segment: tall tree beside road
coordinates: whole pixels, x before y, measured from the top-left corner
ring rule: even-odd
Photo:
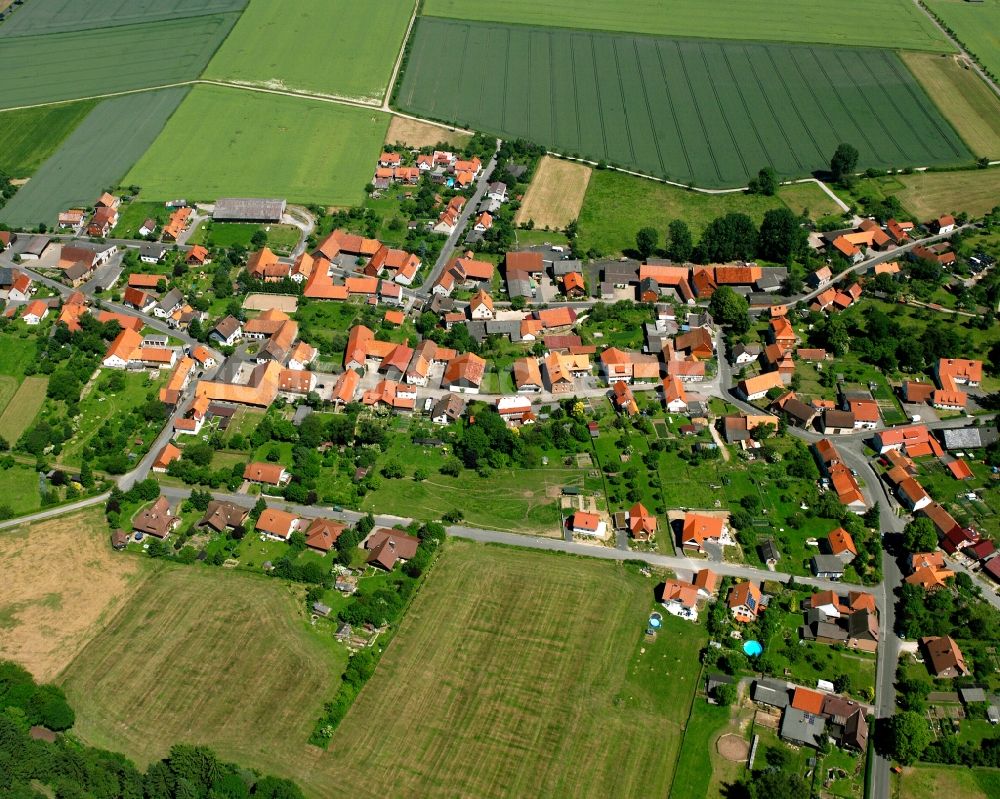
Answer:
[[[669,240],[667,248],[667,255],[670,260],[680,263],[690,261],[694,245],[692,235],[686,223],[680,219],[671,220],[668,228]]]
[[[773,167],[769,166],[765,166],[759,171],[757,176],[749,182],[748,188],[748,192],[752,194],[758,194],[768,196],[772,196],[776,194],[779,183],[777,174]]]
[[[643,260],[648,259],[656,249],[659,243],[659,234],[653,227],[646,227],[640,228],[636,235],[636,244],[638,252]]]
[[[746,332],[749,328],[749,305],[746,298],[738,294],[730,286],[722,286],[715,291],[709,304],[709,310],[715,320],[738,334]]]
[[[847,143],[841,143],[838,146],[831,159],[830,166],[830,170],[833,180],[840,183],[853,174],[857,166],[859,155],[858,151],[854,146]]]
[[[758,244],[758,253],[761,257],[771,261],[790,263],[804,251],[808,242],[808,232],[802,227],[801,219],[786,207],[768,210],[765,214],[760,229]]]
[[[903,538],[904,547],[910,552],[932,552],[937,546],[938,538],[936,529],[931,521],[923,516],[908,523],[904,529]]]
[[[911,711],[904,711],[893,716],[889,723],[889,740],[892,750],[891,755],[902,764],[907,765],[917,760],[931,742],[932,735],[928,722],[918,713]]]

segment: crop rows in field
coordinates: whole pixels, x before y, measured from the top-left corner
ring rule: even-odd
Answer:
[[[426,0],[421,13],[436,17],[605,31],[705,38],[893,47],[921,50],[950,51],[954,49],[945,36],[911,0],[769,0],[617,0],[504,0],[498,3],[479,0]],[[957,5],[965,5],[959,0],[952,0]]]
[[[97,2],[82,2],[78,0],[31,0],[21,6],[13,8],[8,18],[0,27],[0,38],[76,31],[170,20],[178,18],[242,11],[248,0],[101,0]]]
[[[522,136],[561,152],[609,162],[649,174],[710,187],[743,185],[762,165],[771,164],[782,176],[800,176],[825,167],[838,142],[850,142],[860,150],[860,167],[906,167],[955,163],[971,159],[971,154],[894,53],[879,49],[691,40],[464,22],[422,18],[418,23],[397,101],[403,110],[509,137]]]
[[[33,36],[20,36],[4,39],[0,52],[0,108],[8,108],[166,85],[198,78],[211,56],[226,37],[239,15],[231,13],[175,19],[154,23]]]
[[[0,212],[0,221],[16,227],[32,227],[41,222],[51,225],[60,211],[75,205],[90,205],[106,187],[116,185],[128,169],[151,144],[188,90],[186,86],[152,92],[127,95],[108,99],[97,104],[51,156]]]

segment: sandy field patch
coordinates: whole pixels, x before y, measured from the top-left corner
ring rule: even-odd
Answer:
[[[0,532],[0,571],[3,587],[0,593],[0,658],[13,659],[28,668],[39,681],[51,681],[68,664],[92,637],[133,595],[147,573],[139,559],[113,552],[108,541],[105,522],[100,508],[90,508],[83,511],[14,528]]]
[[[547,156],[541,160],[516,217],[516,224],[523,224],[532,219],[536,228],[562,229],[570,222],[577,218],[583,203],[592,170],[584,165]]]
[[[721,756],[732,762],[742,762],[746,760],[749,752],[749,745],[743,737],[735,734],[727,734],[722,736],[717,740],[716,745],[717,750]]]
[[[250,310],[261,311],[271,309],[276,309],[288,313],[292,313],[296,311],[297,307],[297,297],[290,295],[262,294],[249,294],[242,306],[245,310]]]
[[[416,148],[435,145],[441,142],[446,142],[455,146],[462,146],[470,140],[471,136],[441,126],[394,115],[391,120],[385,140],[387,144],[403,144],[407,146]]]

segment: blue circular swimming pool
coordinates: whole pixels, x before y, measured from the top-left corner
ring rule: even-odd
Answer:
[[[745,654],[752,657],[760,655],[763,651],[762,645],[757,640],[747,640],[742,647]]]

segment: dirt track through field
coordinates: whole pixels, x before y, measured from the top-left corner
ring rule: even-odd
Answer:
[[[39,681],[49,681],[59,674],[91,638],[135,593],[147,573],[138,559],[115,553],[109,545],[101,509],[89,509],[78,513],[15,528],[0,533],[0,573],[3,587],[0,593],[0,657],[15,660],[30,670]]]
[[[586,192],[592,170],[587,166],[546,156],[541,161],[516,217],[516,222],[520,225],[532,219],[536,228],[561,229],[578,217]]]

